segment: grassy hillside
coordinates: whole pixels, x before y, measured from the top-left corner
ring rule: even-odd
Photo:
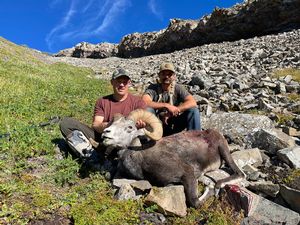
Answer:
[[[139,224],[139,212],[146,210],[150,213],[154,208],[145,208],[142,201],[117,201],[112,198],[113,194],[109,185],[100,174],[94,173],[87,177],[79,177],[80,163],[70,157],[61,157],[57,144],[61,137],[57,123],[42,127],[36,126],[42,122],[46,122],[53,116],[72,116],[90,125],[95,100],[100,96],[107,94],[111,91],[108,81],[93,79],[93,72],[87,69],[79,68],[64,64],[47,64],[40,60],[38,54],[24,47],[17,46],[1,38],[0,39],[0,144],[0,224],[31,224],[58,221],[77,224]],[[216,212],[216,204],[212,202],[200,210],[191,210],[186,218],[174,218],[169,221],[174,224],[193,224],[202,219],[212,224],[234,224],[234,214],[229,213],[230,207],[218,207]]]
[[[91,221],[101,220],[101,213],[95,213],[100,208],[109,205],[112,211],[122,208],[126,212],[131,206],[124,207],[121,203],[114,206],[111,197],[107,183],[99,176],[95,174],[86,181],[78,177],[79,164],[70,158],[56,159],[56,151],[55,140],[61,137],[57,124],[42,128],[34,125],[47,121],[54,116],[73,116],[90,125],[94,102],[100,96],[106,94],[110,91],[108,82],[89,78],[94,76],[91,70],[78,68],[63,64],[57,64],[49,65],[44,63],[37,58],[26,48],[15,45],[3,39],[0,39],[0,129],[0,134],[10,133],[10,139],[1,137],[0,158],[0,224],[25,224],[32,220],[46,219],[54,214],[69,217],[74,217],[78,224],[91,224],[81,215],[86,215],[85,211],[80,209],[85,205],[91,207]],[[118,216],[114,219],[107,215],[105,220],[114,221]],[[110,210],[106,210],[106,214],[110,214]],[[104,196],[108,196],[102,203]],[[72,208],[66,211],[68,207]]]

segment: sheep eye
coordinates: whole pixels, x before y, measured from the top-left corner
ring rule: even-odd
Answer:
[[[132,129],[133,129],[133,126],[130,126],[127,128]]]

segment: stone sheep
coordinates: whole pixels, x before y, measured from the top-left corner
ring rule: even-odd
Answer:
[[[235,183],[245,178],[244,174],[238,167],[231,157],[226,139],[218,131],[211,129],[200,131],[186,131],[162,138],[163,131],[161,122],[156,116],[149,112],[142,110],[134,110],[127,118],[122,116],[116,116],[110,126],[104,130],[102,136],[104,145],[111,148],[118,148],[119,162],[118,169],[132,178],[140,180],[142,179],[147,180],[152,184],[158,186],[164,186],[181,183],[183,185],[188,205],[196,208],[202,204],[206,199],[214,193],[212,188],[206,189],[205,193],[198,199],[197,180],[207,172],[217,170],[221,165],[223,159],[234,172],[230,177],[218,181],[215,185],[215,190],[218,190],[228,184]],[[145,135],[156,141],[152,146],[137,150],[132,146],[139,136]],[[136,129],[135,122],[138,118],[144,121],[149,125],[145,128],[141,129]]]

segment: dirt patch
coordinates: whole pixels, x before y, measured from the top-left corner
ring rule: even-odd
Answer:
[[[70,219],[63,217],[59,215],[52,215],[51,218],[47,219],[32,221],[27,224],[29,225],[69,225],[74,224]]]

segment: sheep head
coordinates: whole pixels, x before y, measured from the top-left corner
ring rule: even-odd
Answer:
[[[153,140],[158,140],[162,137],[163,131],[161,121],[153,114],[147,111],[139,109],[132,112],[126,117],[118,115],[114,116],[114,118],[110,126],[105,129],[102,134],[103,142],[104,145],[113,147],[124,148],[131,146],[133,142],[137,137],[145,135]],[[143,120],[147,125],[146,127],[141,129],[137,129],[135,125],[137,120]]]

